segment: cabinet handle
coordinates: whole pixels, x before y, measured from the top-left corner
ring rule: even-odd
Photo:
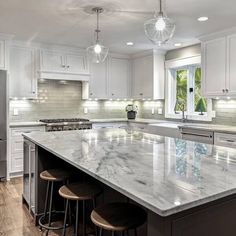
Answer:
[[[114,93],[112,93],[112,96],[114,96]]]
[[[225,89],[222,89],[222,92],[225,93]]]

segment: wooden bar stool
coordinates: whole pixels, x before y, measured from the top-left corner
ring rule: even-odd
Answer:
[[[112,236],[114,236],[117,232],[124,236],[126,232],[128,234],[130,230],[134,230],[134,232],[135,236],[137,236],[137,228],[142,225],[146,222],[147,215],[145,211],[141,208],[133,204],[127,203],[112,203],[101,206],[93,210],[91,214],[91,219],[94,224],[101,229],[99,235],[102,236],[103,234],[103,230],[107,230],[112,232]]]
[[[40,178],[46,181],[47,181],[46,199],[45,200],[44,214],[39,218],[39,223],[40,227],[46,229],[47,231],[46,235],[48,235],[50,229],[51,230],[58,230],[63,228],[62,226],[54,227],[51,226],[52,222],[52,214],[61,214],[65,212],[59,211],[52,211],[53,199],[54,183],[57,182],[66,182],[71,174],[69,172],[62,169],[50,169],[44,171],[40,173]],[[49,203],[49,207],[48,209],[48,205]]]
[[[64,220],[63,234],[61,235],[65,236],[66,234],[66,224],[67,220],[68,208],[69,201],[76,201],[76,209],[75,230],[75,235],[77,236],[78,234],[79,213],[79,201],[82,201],[83,210],[83,236],[87,235],[86,234],[86,224],[85,220],[86,216],[85,215],[86,201],[91,200],[93,204],[93,208],[97,207],[96,206],[96,197],[103,191],[100,187],[93,183],[85,182],[81,182],[77,183],[73,183],[66,185],[62,186],[59,190],[59,195],[65,199],[66,199],[65,215]]]

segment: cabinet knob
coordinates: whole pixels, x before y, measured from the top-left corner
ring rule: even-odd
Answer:
[[[229,91],[228,89],[225,90],[227,94]]]
[[[94,93],[90,93],[91,97],[93,94]]]
[[[143,93],[140,93],[140,96],[143,96]]]
[[[114,93],[112,93],[112,96],[114,96]]]
[[[67,64],[67,68],[70,68],[69,64],[68,66]]]
[[[225,89],[222,89],[222,92],[225,93]]]
[[[61,66],[64,68],[67,66],[63,65]]]

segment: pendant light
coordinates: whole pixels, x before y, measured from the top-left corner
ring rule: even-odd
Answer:
[[[97,8],[93,8],[92,11],[97,14],[97,27],[95,31],[96,37],[96,39],[95,44],[87,48],[87,54],[90,61],[94,63],[99,63],[104,62],[108,54],[109,48],[106,47],[101,44],[99,40],[99,33],[101,32],[99,28],[99,14],[103,12],[103,8],[95,7]]]
[[[164,44],[172,38],[174,34],[175,30],[175,25],[172,19],[168,18],[163,12],[162,7],[162,0],[160,0],[160,11],[156,14],[155,14],[154,18],[149,20],[144,23],[145,35],[146,33],[147,38],[155,44],[159,45],[159,46]]]

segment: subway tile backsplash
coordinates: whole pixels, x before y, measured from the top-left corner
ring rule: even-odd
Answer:
[[[38,92],[38,100],[10,100],[10,121],[35,121],[40,119],[51,118],[72,118],[76,117],[93,119],[96,118],[126,118],[126,114],[125,109],[126,105],[130,103],[129,101],[86,101],[82,100],[82,83],[78,82],[70,81],[65,84],[52,80],[48,80],[43,83],[39,83]],[[88,113],[84,115],[84,108],[88,108]],[[18,115],[14,115],[14,109],[16,114],[18,111]]]
[[[47,80],[43,83],[39,83],[38,92],[38,100],[10,100],[10,121],[34,121],[47,118],[72,118],[76,117],[92,119],[101,118],[126,118],[126,114],[125,109],[126,105],[132,103],[131,101],[88,101],[82,100],[82,83],[78,82],[70,81],[65,84],[52,80]],[[215,117],[211,123],[229,125],[236,125],[236,100],[213,100],[213,108],[216,112],[216,119]],[[164,100],[152,101],[133,102],[139,107],[138,116],[139,118],[152,119],[164,119]],[[88,112],[86,115],[83,108],[87,108]],[[158,114],[158,110],[162,110],[162,114]],[[154,114],[151,113],[154,108]]]

